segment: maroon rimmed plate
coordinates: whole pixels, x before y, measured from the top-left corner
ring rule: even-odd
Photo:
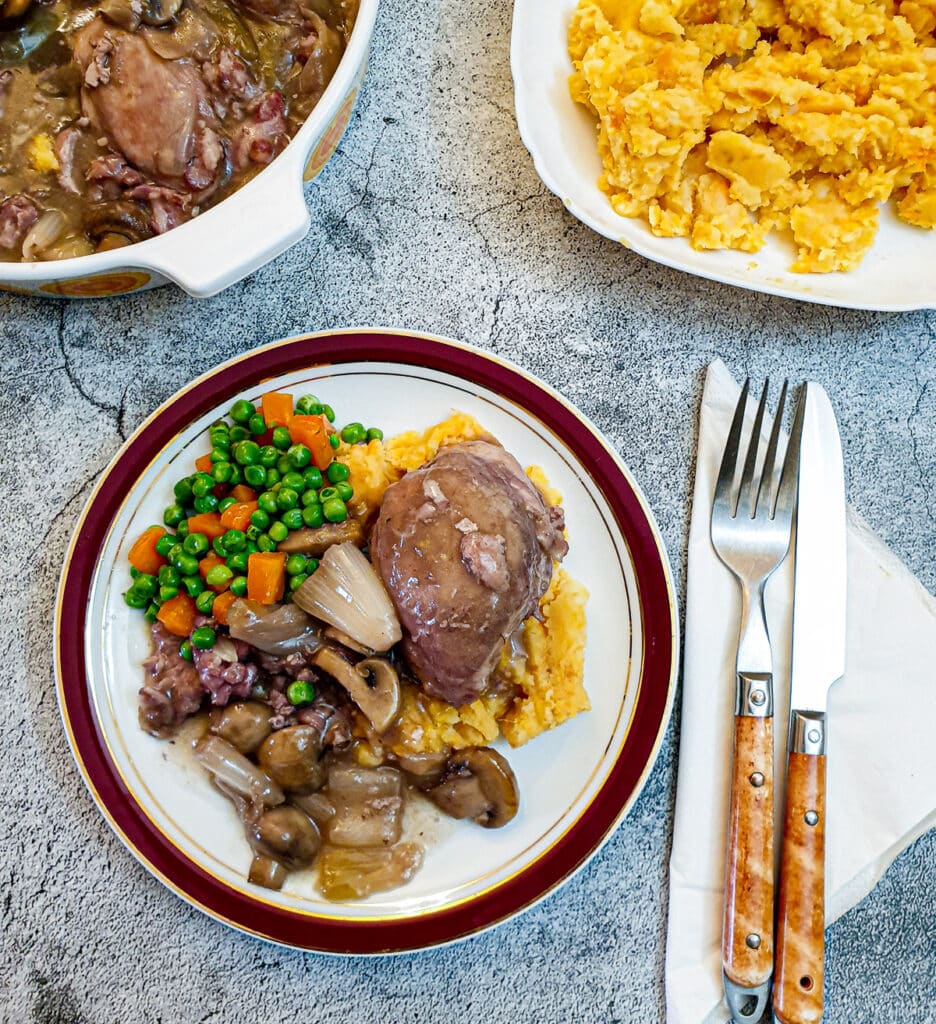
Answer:
[[[219,920],[269,940],[306,950],[356,954],[406,951],[451,942],[493,926],[535,903],[566,880],[595,853],[636,799],[653,765],[672,706],[678,649],[676,604],[664,546],[644,498],[621,460],[583,416],[553,391],[513,365],[451,341],[401,331],[361,329],[309,335],[278,342],[229,361],[195,381],[150,416],[119,451],[86,504],[66,560],[57,606],[56,661],[62,717],[76,761],[101,812],[134,855],[175,893]],[[430,835],[423,867],[408,886],[355,903],[330,903],[318,895],[310,872],[295,872],[278,894],[246,882],[250,852],[233,809],[212,788],[184,744],[154,740],[140,730],[135,709],[149,637],[141,616],[127,608],[121,596],[128,584],[127,550],[134,539],[172,499],[172,482],[191,471],[192,460],[204,450],[204,429],[239,397],[255,398],[273,388],[300,394],[313,391],[334,407],[343,421],[363,420],[391,434],[437,422],[457,410],[473,415],[526,465],[538,464],[563,497],[570,542],[565,568],[589,589],[585,682],[593,709],[507,755],[518,779],[522,801],[519,816],[504,829],[491,831],[463,822],[412,819],[407,827]]]

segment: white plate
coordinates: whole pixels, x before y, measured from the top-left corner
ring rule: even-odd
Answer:
[[[511,46],[516,113],[521,136],[532,156],[538,174],[549,189],[559,197],[574,216],[604,236],[656,262],[715,281],[807,301],[862,309],[897,311],[936,307],[936,232],[918,229],[899,222],[889,205],[882,210],[877,238],[857,270],[846,273],[802,275],[787,270],[796,255],[791,246],[773,234],[757,254],[732,251],[697,252],[683,238],[655,238],[643,220],[618,216],[597,184],[602,168],[597,146],[597,129],[593,117],[571,98],[567,83],[573,67],[567,50],[567,31],[577,0],[515,0]]]

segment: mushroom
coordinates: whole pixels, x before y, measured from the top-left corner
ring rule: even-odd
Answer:
[[[211,726],[211,731],[220,736],[242,753],[247,754],[255,752],[272,731],[270,720],[272,716],[272,710],[268,705],[250,701],[232,703],[222,710]]]
[[[142,20],[149,26],[160,26],[165,25],[172,21],[183,5],[184,0],[143,0],[142,7]]]
[[[139,204],[124,200],[113,201],[90,204],[84,213],[84,231],[95,244],[97,251],[104,251],[140,241],[151,234],[147,220]]]
[[[311,793],[323,786],[326,774],[325,769],[320,760],[321,748],[321,736],[316,728],[306,725],[297,725],[282,729],[268,736],[258,748],[257,757],[260,764],[270,778],[284,789],[300,793]]]
[[[280,890],[287,876],[287,870],[281,863],[269,857],[255,854],[249,870],[248,881],[254,884],[273,890]]]
[[[313,862],[321,845],[321,838],[317,827],[309,817],[296,807],[288,804],[265,811],[251,828],[251,843],[256,853],[263,857],[271,858],[288,870],[307,866]]]
[[[120,28],[133,32],[139,27],[142,13],[142,5],[141,0],[102,0],[98,10],[105,19]]]
[[[334,647],[322,646],[316,650],[311,660],[313,664],[336,679],[347,691],[378,733],[385,731],[396,717],[400,706],[400,687],[398,675],[394,667],[383,658],[373,657],[367,658],[354,665],[349,662]]]
[[[345,633],[335,627],[329,626],[324,630],[324,635],[338,644],[366,657],[374,655],[373,649],[368,648],[354,640]]]
[[[287,538],[277,545],[277,550],[289,553],[304,553],[317,558],[322,556],[328,548],[333,545],[349,541],[359,547],[364,545],[364,531],[360,522],[352,518],[339,523],[330,523],[317,527],[305,527],[291,531]]]
[[[449,816],[460,819],[469,818],[486,828],[498,828],[508,823],[518,812],[519,798],[515,777],[506,759],[496,751],[487,747],[459,750],[449,758],[440,782],[426,793],[430,799]]]

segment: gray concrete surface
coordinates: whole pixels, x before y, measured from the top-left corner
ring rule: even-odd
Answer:
[[[675,722],[644,794],[605,851],[569,885],[530,913],[464,946],[387,961],[311,958],[231,932],[191,909],[146,874],[114,838],[83,788],[60,728],[51,665],[53,604],[63,553],[89,487],[131,429],[162,400],[212,364],[278,336],[330,326],[390,324],[441,332],[509,357],[556,386],[604,429],[642,482],[663,528],[681,592],[696,416],[703,364],[720,354],[737,374],[810,376],[826,384],[840,416],[851,500],[931,591],[936,590],[936,314],[876,315],[813,307],[718,286],[658,267],[588,232],[544,191],[516,134],[508,62],[510,5],[505,3],[384,0],[365,91],[335,160],[309,191],[314,227],[304,243],[213,301],[195,302],[172,288],[120,301],[69,303],[0,296],[0,485],[8,532],[0,551],[0,615],[5,683],[0,692],[2,798],[0,821],[0,1020],[12,1024],[205,1024],[231,1021],[376,1024],[661,1022],[668,848],[679,728]],[[900,856],[873,894],[828,931],[827,1024],[933,1024],[936,1015],[936,834],[928,834]]]

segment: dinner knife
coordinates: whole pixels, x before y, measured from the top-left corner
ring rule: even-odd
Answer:
[[[840,435],[828,396],[820,385],[808,382],[806,389],[796,526],[791,702],[784,825],[781,856],[773,1003],[774,1019],[781,1024],[818,1024],[823,1014],[824,948],[824,866],[826,815],[826,716],[828,688],[844,674],[846,613],[846,507]]]

